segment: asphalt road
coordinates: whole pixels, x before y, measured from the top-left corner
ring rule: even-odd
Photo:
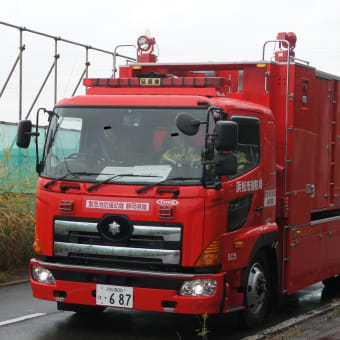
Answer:
[[[71,312],[57,311],[56,303],[33,299],[29,283],[0,287],[0,339],[51,340],[69,339],[76,340],[94,339],[98,340],[107,339],[127,340],[132,339],[175,339],[180,340],[199,339],[196,330],[201,328],[199,317],[191,316],[135,311],[107,309],[105,312],[89,316],[81,316]],[[245,332],[239,324],[239,318],[237,314],[215,317],[210,315],[207,321],[208,339],[243,339],[274,325],[317,308],[326,303],[338,298],[337,293],[326,290],[321,283],[307,288],[289,297],[284,298],[271,314],[264,326],[252,332]]]

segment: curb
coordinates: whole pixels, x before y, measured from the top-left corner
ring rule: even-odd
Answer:
[[[10,281],[12,282],[2,283],[0,284],[0,288],[2,287],[6,287],[8,286],[20,284],[29,282],[31,280],[27,279],[23,279],[25,280]]]
[[[273,336],[278,335],[286,331],[290,328],[298,325],[304,322],[323,315],[328,313],[340,306],[340,301],[336,302],[330,303],[315,310],[306,313],[300,316],[292,318],[286,321],[282,322],[277,325],[268,328],[262,331],[255,335],[243,338],[243,340],[259,340],[268,339],[268,336]]]

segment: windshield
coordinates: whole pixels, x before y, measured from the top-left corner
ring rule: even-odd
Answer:
[[[187,136],[180,132],[176,126],[175,121],[177,114],[185,112],[190,114],[199,120],[204,120],[206,113],[206,109],[188,108],[146,108],[78,107],[60,107],[55,109],[56,115],[52,118],[47,136],[44,153],[42,176],[54,179],[63,178],[70,180],[93,182],[101,181],[128,184],[151,184],[175,177],[184,184],[199,184],[202,175],[201,152],[204,146],[204,124],[196,136]]]

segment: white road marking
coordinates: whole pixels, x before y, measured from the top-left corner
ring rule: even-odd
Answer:
[[[2,321],[0,323],[0,327],[3,326],[10,324],[16,323],[19,322],[30,319],[46,315],[46,313],[34,313],[36,314],[31,314],[16,318],[8,320]]]

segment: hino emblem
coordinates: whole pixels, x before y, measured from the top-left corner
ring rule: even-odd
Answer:
[[[109,228],[108,231],[111,232],[112,235],[114,236],[120,233],[120,225],[114,221],[112,222],[114,223],[109,224]]]
[[[102,238],[113,243],[120,243],[118,244],[126,243],[130,238],[133,232],[133,225],[127,216],[123,215],[106,215],[101,219],[97,225],[97,229]]]

